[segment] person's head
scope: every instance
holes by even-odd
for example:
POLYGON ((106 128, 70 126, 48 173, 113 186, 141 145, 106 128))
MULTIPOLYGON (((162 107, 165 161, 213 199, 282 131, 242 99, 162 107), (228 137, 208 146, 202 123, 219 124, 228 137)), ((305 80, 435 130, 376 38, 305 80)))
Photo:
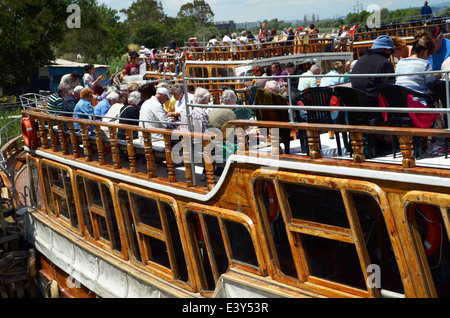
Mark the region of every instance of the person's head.
POLYGON ((437 26, 431 26, 426 29, 426 31, 430 33, 432 37, 433 41, 435 45, 435 51, 438 51, 440 48, 443 42, 444 38, 441 28, 437 26))
POLYGON ((141 98, 146 100, 149 99, 156 94, 156 89, 152 83, 148 83, 146 84, 145 84, 139 88, 139 92, 141 93, 141 98))
POLYGON ((78 79, 79 81, 80 75, 77 71, 73 71, 70 75, 70 79, 74 82, 76 82, 78 79))
POLYGON ((424 5, 428 5, 428 1, 426 1, 425 0, 424 5))
POLYGON ((294 28, 290 27, 287 29, 287 33, 292 34, 293 33, 293 29, 294 28))
POLYGON ((80 96, 81 98, 89 101, 92 100, 94 93, 93 89, 85 88, 81 91, 80 96))
POLYGON ((65 98, 67 95, 69 91, 69 86, 65 84, 60 84, 57 89, 57 91, 62 98, 65 98))
POLYGON ((164 104, 166 101, 170 99, 170 95, 169 91, 165 88, 163 87, 159 87, 161 88, 157 88, 156 95, 155 95, 157 99, 158 99, 161 104, 164 104))
POLYGON ((110 104, 111 105, 112 105, 118 102, 119 98, 119 97, 118 93, 114 92, 109 93, 106 97, 106 99, 110 104))
POLYGON ((83 86, 79 85, 75 87, 73 91, 74 96, 78 99, 80 99, 80 94, 83 89, 83 86))
POLYGON ((211 95, 209 91, 207 89, 200 87, 198 87, 195 92, 194 95, 194 103, 197 104, 209 104, 211 95))
POLYGON ((377 50, 382 51, 387 54, 392 54, 395 52, 394 43, 391 37, 390 37, 386 35, 380 35, 374 42, 371 48, 373 50, 377 50))
POLYGON ((279 62, 274 62, 273 64, 272 62, 271 69, 273 74, 278 74, 281 70, 281 66, 279 62))
POLYGON ((140 87, 138 83, 136 82, 132 82, 127 85, 127 89, 128 93, 129 93, 139 90, 139 86, 140 87))
POLYGON ((263 22, 261 25, 262 30, 263 29, 266 29, 267 27, 267 23, 263 22))
POLYGON ((278 82, 273 80, 272 80, 265 82, 265 86, 264 89, 267 90, 271 91, 278 94, 280 91, 281 90, 280 86, 278 82))
POLYGON ((315 75, 320 75, 321 73, 321 67, 319 65, 315 64, 313 64, 310 69, 311 72, 315 75))
POLYGON ((93 90, 95 95, 99 96, 103 94, 104 90, 104 88, 100 85, 94 85, 93 90))
POLYGON ((130 93, 128 97, 128 104, 136 106, 137 105, 138 105, 141 100, 141 93, 139 91, 135 91, 131 93, 130 93))
POLYGON ((286 65, 286 70, 290 75, 291 73, 291 75, 295 73, 296 68, 294 64, 292 62, 288 62, 286 65))
POLYGON ((271 30, 271 34, 274 35, 278 34, 277 33, 277 32, 276 28, 272 28, 271 30))
POLYGON ((343 31, 348 31, 349 28, 348 25, 344 25, 342 28, 343 31))
POLYGON ((311 30, 315 30, 315 24, 310 24, 309 29, 311 30))
POLYGON ((237 100, 237 96, 235 92, 231 90, 228 89, 224 91, 222 95, 222 104, 227 105, 235 105, 237 100))
POLYGON ((139 53, 135 51, 131 51, 129 54, 130 60, 130 64, 134 65, 138 65, 139 63, 139 53))
POLYGON ((435 51, 435 44, 432 37, 430 33, 426 31, 424 31, 419 33, 415 36, 415 40, 413 43, 412 51, 411 49, 412 54, 416 54, 418 58, 425 59, 425 60, 429 58, 431 54, 435 51))
POLYGON ((89 64, 84 67, 85 71, 91 75, 95 74, 95 66, 93 64, 89 64))
POLYGON ((182 85, 180 84, 176 84, 172 86, 170 90, 170 93, 174 96, 175 100, 180 101, 181 101, 184 95, 184 89, 182 85))
POLYGON ((256 76, 262 76, 263 70, 262 72, 262 68, 258 65, 256 66, 252 69, 252 72, 255 77, 256 76))
POLYGON ((241 32, 241 36, 244 37, 247 35, 247 31, 245 30, 244 30, 241 32))
POLYGON ((344 70, 344 66, 342 62, 340 61, 336 61, 334 62, 333 62, 332 66, 333 70, 338 72, 338 73, 342 74, 344 70))
POLYGON ((392 38, 394 45, 395 52, 392 55, 397 58, 403 57, 405 50, 407 50, 407 43, 403 38, 399 37, 392 37, 392 38))

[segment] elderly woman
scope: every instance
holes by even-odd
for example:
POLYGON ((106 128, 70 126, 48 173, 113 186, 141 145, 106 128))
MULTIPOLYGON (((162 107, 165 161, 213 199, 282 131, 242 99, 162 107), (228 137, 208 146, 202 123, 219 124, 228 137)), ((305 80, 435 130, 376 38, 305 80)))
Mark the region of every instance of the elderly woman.
MULTIPOLYGON (((80 95, 80 99, 78 103, 76 105, 74 109, 74 113, 73 118, 80 119, 92 119, 94 114, 94 108, 91 102, 93 97, 94 92, 93 90, 88 88, 84 88, 81 92, 80 95)), ((79 123, 74 123, 74 127, 76 131, 81 129, 81 127, 79 123)), ((91 125, 92 129, 94 128, 91 125)))
MULTIPOLYGON (((209 128, 215 128, 221 130, 224 124, 229 121, 235 120, 237 119, 232 107, 228 108, 215 108, 210 112, 209 117, 209 128)), ((231 90, 225 90, 222 95, 222 105, 236 105, 237 97, 235 93, 231 90)))
MULTIPOLYGON (((203 107, 195 107, 194 105, 191 115, 191 130, 197 132, 205 132, 208 127, 209 119, 209 110, 203 107)), ((193 104, 199 104, 208 105, 210 102, 211 95, 209 91, 204 88, 198 87, 194 94, 193 104)))

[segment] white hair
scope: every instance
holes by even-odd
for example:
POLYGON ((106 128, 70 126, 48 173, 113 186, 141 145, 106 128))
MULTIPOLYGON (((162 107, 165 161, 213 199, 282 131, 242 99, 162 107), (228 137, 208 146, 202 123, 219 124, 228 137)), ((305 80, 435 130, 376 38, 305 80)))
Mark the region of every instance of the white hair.
POLYGON ((234 91, 230 90, 225 90, 222 95, 222 103, 225 105, 232 105, 236 104, 237 98, 237 96, 234 91))
POLYGON ((129 104, 137 105, 140 101, 141 100, 141 96, 140 92, 136 91, 133 92, 129 94, 128 100, 129 104))
POLYGON ((202 104, 209 103, 210 98, 211 94, 210 93, 207 89, 199 87, 198 87, 194 95, 194 104, 202 104))
POLYGON ((318 65, 315 64, 311 66, 310 71, 313 73, 319 72, 320 74, 321 70, 321 67, 318 65))
POLYGON ((118 93, 114 92, 112 92, 110 93, 106 96, 106 98, 109 102, 110 101, 118 101, 119 99, 119 97, 118 93))
POLYGON ((279 84, 278 82, 273 80, 268 80, 265 85, 265 89, 268 89, 278 94, 278 92, 279 94, 281 89, 279 84))

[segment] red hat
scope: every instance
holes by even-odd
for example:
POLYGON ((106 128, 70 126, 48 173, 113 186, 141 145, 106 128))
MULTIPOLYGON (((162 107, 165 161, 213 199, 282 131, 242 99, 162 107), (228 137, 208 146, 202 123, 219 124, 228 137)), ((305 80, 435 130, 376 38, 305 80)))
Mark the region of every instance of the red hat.
POLYGON ((301 27, 300 27, 296 30, 301 31, 304 29, 301 27))

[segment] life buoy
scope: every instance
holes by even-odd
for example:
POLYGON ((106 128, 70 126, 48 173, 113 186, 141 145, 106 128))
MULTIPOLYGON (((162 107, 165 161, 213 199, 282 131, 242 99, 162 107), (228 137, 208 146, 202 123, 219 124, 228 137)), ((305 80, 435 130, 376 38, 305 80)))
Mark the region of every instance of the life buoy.
POLYGON ((277 197, 275 188, 273 184, 274 183, 266 182, 265 187, 265 191, 268 197, 269 201, 267 211, 269 223, 273 223, 277 218, 280 212, 280 210, 277 197))
POLYGON ((22 118, 21 125, 21 130, 24 141, 25 146, 31 149, 33 149, 37 147, 38 143, 38 138, 37 136, 30 118, 22 118))
POLYGON ((426 224, 426 233, 425 238, 423 243, 425 251, 427 257, 431 256, 438 248, 441 244, 442 230, 440 222, 441 217, 439 210, 435 207, 428 205, 421 204, 417 206, 417 209, 422 216, 425 220, 426 224))

